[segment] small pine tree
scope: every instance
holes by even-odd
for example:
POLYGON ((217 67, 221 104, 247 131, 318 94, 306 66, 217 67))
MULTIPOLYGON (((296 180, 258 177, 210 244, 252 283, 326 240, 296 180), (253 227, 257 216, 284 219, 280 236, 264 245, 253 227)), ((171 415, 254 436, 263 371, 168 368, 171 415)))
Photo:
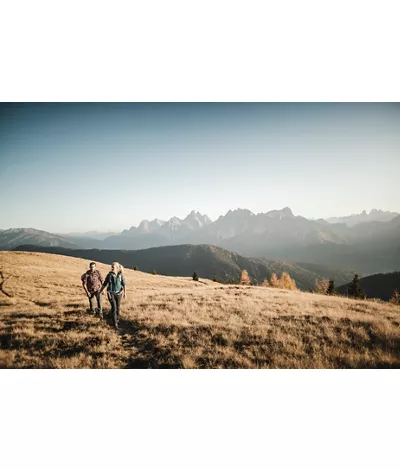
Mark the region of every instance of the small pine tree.
POLYGON ((240 282, 241 285, 250 285, 251 281, 249 276, 247 270, 243 269, 245 270, 242 270, 240 282))
POLYGON ((195 281, 199 281, 199 278, 196 272, 194 272, 193 275, 193 280, 195 281))
POLYGON ((154 269, 153 268, 152 274, 155 275, 157 274, 156 270, 154 269))
POLYGON ((138 269, 139 268, 135 265, 133 269, 135 270, 133 271, 137 271, 138 269))
POLYGON ((213 278, 213 282, 218 282, 215 276, 213 278))
POLYGON ((358 274, 355 274, 348 288, 348 296, 351 297, 358 299, 362 299, 365 298, 365 294, 363 290, 361 288, 358 274))
POLYGON ((334 280, 330 280, 329 283, 326 293, 328 295, 333 295, 335 291, 334 280))

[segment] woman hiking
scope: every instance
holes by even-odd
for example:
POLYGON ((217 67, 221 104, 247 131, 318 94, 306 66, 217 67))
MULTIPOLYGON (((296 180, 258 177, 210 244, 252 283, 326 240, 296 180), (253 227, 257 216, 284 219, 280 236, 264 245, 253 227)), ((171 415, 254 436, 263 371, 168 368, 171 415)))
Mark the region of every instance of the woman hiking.
POLYGON ((111 305, 111 314, 113 322, 115 328, 118 329, 118 327, 120 316, 120 310, 121 298, 126 298, 126 283, 125 278, 123 274, 123 266, 116 262, 111 263, 111 271, 108 273, 100 290, 100 295, 107 286, 107 296, 109 301, 111 305))

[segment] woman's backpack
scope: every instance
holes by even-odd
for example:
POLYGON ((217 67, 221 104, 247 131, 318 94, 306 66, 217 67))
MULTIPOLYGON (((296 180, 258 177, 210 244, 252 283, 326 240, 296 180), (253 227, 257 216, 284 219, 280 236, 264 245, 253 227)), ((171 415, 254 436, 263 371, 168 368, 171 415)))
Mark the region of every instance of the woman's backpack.
POLYGON ((114 293, 117 293, 121 291, 122 287, 122 274, 120 271, 116 276, 111 270, 110 275, 110 291, 114 293))

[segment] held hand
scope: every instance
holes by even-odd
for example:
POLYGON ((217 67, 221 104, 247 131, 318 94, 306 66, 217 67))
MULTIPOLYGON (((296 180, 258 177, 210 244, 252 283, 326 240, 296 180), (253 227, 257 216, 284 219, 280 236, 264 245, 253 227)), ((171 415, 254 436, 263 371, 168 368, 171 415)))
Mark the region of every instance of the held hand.
POLYGON ((124 299, 126 299, 126 293, 124 291, 123 298, 124 299))
POLYGON ((90 296, 91 296, 89 292, 85 293, 88 295, 86 296, 90 298, 90 296))

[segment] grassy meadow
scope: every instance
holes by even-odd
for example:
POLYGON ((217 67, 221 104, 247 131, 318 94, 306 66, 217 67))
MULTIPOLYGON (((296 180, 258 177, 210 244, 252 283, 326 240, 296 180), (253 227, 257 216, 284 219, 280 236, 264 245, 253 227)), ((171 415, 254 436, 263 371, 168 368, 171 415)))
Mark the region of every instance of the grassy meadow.
MULTIPOLYGON (((400 307, 385 302, 370 300, 366 301, 265 287, 226 285, 203 279, 197 282, 189 278, 154 275, 126 269, 127 299, 122 300, 120 330, 115 332, 108 315, 102 320, 86 312, 89 302, 81 286, 80 275, 88 269, 89 260, 50 254, 0 251, 0 368, 396 368, 400 367, 400 307)), ((97 262, 97 267, 105 276, 110 267, 97 262)), ((109 305, 104 291, 103 310, 107 314, 109 305)))

